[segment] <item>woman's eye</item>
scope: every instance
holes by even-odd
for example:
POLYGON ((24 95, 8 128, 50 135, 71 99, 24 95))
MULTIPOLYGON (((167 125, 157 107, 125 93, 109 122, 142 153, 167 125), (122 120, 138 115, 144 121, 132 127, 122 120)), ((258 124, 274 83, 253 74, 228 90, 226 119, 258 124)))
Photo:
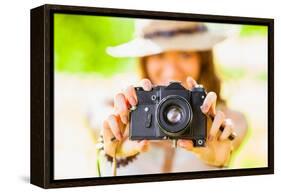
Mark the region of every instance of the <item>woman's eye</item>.
POLYGON ((159 60, 164 58, 164 54, 160 53, 161 54, 157 54, 150 56, 150 58, 155 60, 159 60))
POLYGON ((191 55, 188 53, 180 53, 180 57, 185 58, 190 58, 191 55))
POLYGON ((160 53, 161 54, 157 54, 156 57, 159 59, 163 59, 164 58, 164 54, 160 53))

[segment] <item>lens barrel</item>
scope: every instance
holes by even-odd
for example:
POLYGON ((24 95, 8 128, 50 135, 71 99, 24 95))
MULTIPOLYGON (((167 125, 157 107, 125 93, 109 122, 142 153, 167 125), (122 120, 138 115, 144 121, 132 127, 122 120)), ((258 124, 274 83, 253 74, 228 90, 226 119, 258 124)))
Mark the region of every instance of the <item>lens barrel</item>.
POLYGON ((180 96, 174 95, 169 95, 161 100, 157 107, 156 112, 156 120, 159 127, 166 135, 173 137, 177 137, 184 133, 185 132, 187 132, 189 124, 191 123, 193 115, 192 111, 191 106, 188 101, 184 98, 180 96))

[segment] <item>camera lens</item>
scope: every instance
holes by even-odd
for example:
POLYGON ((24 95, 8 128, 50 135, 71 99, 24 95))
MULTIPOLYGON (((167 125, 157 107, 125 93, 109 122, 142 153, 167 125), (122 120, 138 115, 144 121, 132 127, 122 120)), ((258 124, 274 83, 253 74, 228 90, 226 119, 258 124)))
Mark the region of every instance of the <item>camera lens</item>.
POLYGON ((176 95, 169 95, 161 100, 156 109, 156 120, 160 129, 167 135, 175 138, 176 137, 180 137, 183 133, 187 132, 189 127, 188 127, 192 120, 193 115, 191 107, 188 101, 184 98, 180 96, 176 95))
POLYGON ((172 106, 168 108, 168 111, 166 117, 168 121, 172 124, 174 124, 179 123, 182 117, 182 110, 177 106, 172 106))

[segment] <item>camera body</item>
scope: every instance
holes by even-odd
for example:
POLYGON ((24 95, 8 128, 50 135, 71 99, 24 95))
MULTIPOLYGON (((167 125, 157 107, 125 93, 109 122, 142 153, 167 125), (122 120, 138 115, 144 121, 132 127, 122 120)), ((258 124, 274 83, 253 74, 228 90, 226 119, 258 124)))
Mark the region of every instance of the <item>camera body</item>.
POLYGON ((197 86, 190 91, 186 89, 178 82, 172 82, 167 86, 159 86, 153 87, 151 91, 145 91, 140 87, 135 87, 138 100, 138 104, 136 108, 131 110, 130 115, 130 119, 129 136, 131 140, 146 140, 185 139, 192 140, 195 147, 205 146, 207 131, 207 119, 205 114, 203 114, 200 108, 206 96, 206 92, 202 86, 197 86))

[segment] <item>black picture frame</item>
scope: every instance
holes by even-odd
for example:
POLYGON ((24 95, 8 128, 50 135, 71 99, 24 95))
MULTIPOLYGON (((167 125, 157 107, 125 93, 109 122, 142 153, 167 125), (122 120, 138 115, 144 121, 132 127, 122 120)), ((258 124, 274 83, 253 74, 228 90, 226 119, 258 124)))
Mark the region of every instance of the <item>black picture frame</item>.
POLYGON ((112 184, 116 184, 146 182, 206 178, 270 174, 274 174, 274 19, 211 15, 181 13, 163 12, 140 10, 132 10, 88 7, 57 5, 43 5, 31 10, 31 108, 31 168, 30 172, 31 178, 31 183, 44 188, 53 188, 112 184), (76 179, 58 180, 54 180, 54 124, 54 91, 53 36, 53 25, 54 13, 67 13, 89 15, 96 15, 135 18, 146 18, 176 20, 189 20, 221 23, 240 24, 263 25, 268 26, 268 124, 268 167, 261 168, 241 169, 234 169, 214 171, 204 171, 180 173, 139 175, 135 176, 126 176, 76 179))

